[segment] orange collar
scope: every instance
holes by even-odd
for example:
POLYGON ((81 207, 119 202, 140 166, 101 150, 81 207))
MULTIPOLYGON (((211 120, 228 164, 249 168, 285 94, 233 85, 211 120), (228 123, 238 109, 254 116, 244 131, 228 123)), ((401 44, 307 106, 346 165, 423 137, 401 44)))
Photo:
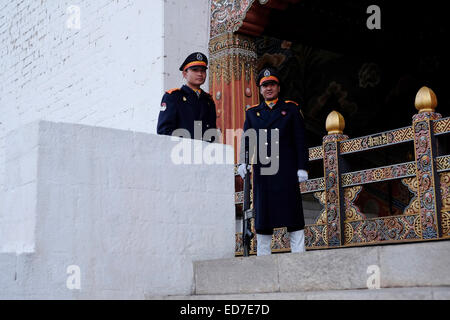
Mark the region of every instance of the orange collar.
POLYGON ((272 108, 278 101, 278 97, 277 99, 269 101, 265 101, 266 105, 270 108, 272 108))

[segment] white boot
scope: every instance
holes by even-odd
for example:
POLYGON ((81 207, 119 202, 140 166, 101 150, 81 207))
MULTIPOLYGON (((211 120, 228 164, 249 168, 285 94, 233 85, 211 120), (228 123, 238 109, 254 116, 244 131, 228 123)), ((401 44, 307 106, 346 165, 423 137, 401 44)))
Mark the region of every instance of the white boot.
POLYGON ((304 235, 304 230, 298 230, 300 231, 291 232, 289 233, 290 239, 291 252, 294 253, 305 252, 304 235))
POLYGON ((261 256, 270 255, 271 253, 271 247, 272 239, 272 235, 269 235, 257 234, 257 239, 256 237, 257 243, 257 256, 261 256))

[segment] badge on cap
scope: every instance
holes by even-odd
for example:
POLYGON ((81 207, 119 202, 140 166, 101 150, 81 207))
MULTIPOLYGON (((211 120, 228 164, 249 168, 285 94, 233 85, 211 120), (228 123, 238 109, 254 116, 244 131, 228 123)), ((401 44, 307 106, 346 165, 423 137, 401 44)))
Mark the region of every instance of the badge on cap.
POLYGON ((257 114, 258 118, 260 115, 260 113, 258 111, 257 114))
POLYGON ((269 70, 265 70, 264 75, 265 77, 269 77, 271 74, 269 70))
POLYGON ((203 57, 201 53, 198 53, 197 56, 197 60, 202 61, 203 59, 203 57))
POLYGON ((187 101, 186 97, 183 96, 183 101, 187 102, 185 101, 187 101))
POLYGON ((161 105, 160 111, 165 111, 167 108, 166 102, 165 104, 164 101, 161 105))
POLYGON ((281 113, 284 117, 287 113, 287 112, 283 110, 281 113))

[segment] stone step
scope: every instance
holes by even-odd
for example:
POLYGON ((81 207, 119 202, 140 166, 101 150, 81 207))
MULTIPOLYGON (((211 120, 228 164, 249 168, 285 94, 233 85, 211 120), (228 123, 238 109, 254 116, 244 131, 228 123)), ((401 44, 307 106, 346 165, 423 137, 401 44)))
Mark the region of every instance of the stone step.
POLYGON ((406 244, 345 248, 325 250, 313 250, 302 253, 285 253, 259 257, 255 256, 216 260, 198 261, 194 262, 194 278, 195 286, 194 295, 221 295, 238 294, 281 293, 340 290, 366 289, 370 286, 386 288, 450 286, 450 273, 448 269, 450 262, 450 240, 406 244))
POLYGON ((255 294, 236 294, 214 295, 201 295, 179 296, 147 296, 146 298, 150 300, 241 300, 330 300, 450 300, 450 287, 409 287, 407 288, 383 288, 379 289, 341 290, 314 291, 292 292, 259 293, 255 294))

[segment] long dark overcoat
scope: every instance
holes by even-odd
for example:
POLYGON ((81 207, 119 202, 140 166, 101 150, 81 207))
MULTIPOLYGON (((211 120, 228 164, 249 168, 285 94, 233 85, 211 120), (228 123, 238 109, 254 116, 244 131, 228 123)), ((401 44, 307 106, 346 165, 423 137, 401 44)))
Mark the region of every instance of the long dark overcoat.
POLYGON ((264 101, 258 105, 246 109, 246 117, 244 125, 244 132, 251 128, 255 129, 258 141, 256 152, 258 159, 253 167, 253 197, 255 213, 255 230, 261 234, 272 234, 273 228, 288 227, 289 232, 303 229, 305 225, 297 173, 298 169, 308 170, 308 151, 305 141, 305 131, 303 117, 297 104, 293 102, 279 100, 271 110, 264 101), (276 155, 271 153, 274 149, 272 143, 279 144, 279 168, 277 173, 272 175, 263 175, 261 169, 270 165, 261 164, 260 145, 268 147, 268 156, 275 159, 276 155), (278 130, 279 141, 272 141, 273 130, 278 130), (267 134, 267 139, 262 138, 267 134))

